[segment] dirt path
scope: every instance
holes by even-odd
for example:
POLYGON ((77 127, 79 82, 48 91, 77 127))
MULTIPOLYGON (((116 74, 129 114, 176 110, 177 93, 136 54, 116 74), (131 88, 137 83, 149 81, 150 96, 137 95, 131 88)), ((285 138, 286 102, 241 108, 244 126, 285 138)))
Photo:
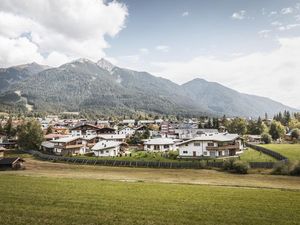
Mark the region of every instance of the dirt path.
POLYGON ((281 176, 277 176, 258 174, 239 175, 226 173, 213 170, 167 169, 130 168, 122 167, 106 167, 98 166, 76 165, 35 160, 36 159, 26 158, 26 170, 20 171, 2 171, 0 174, 14 174, 26 176, 41 176, 67 178, 78 178, 97 179, 123 181, 134 182, 140 182, 138 181, 149 182, 176 183, 198 184, 207 185, 238 186, 243 187, 272 188, 289 189, 295 189, 300 190, 300 177, 281 176))

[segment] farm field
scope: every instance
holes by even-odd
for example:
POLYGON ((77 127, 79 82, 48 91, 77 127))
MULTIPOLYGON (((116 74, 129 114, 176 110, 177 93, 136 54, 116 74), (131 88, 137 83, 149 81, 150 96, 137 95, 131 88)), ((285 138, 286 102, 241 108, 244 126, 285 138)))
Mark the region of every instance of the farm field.
POLYGON ((248 162, 274 162, 278 161, 274 158, 270 156, 263 153, 262 153, 250 148, 247 148, 249 149, 243 151, 245 152, 240 155, 240 160, 248 162))
POLYGON ((285 156, 289 159, 293 161, 298 160, 300 161, 300 144, 262 144, 264 145, 259 145, 264 147, 277 152, 285 156))
POLYGON ((2 174, 0 178, 0 193, 1 197, 0 206, 0 222, 7 225, 14 224, 41 224, 45 225, 52 224, 59 225, 70 224, 199 224, 299 224, 300 218, 300 191, 295 191, 275 189, 244 188, 197 185, 130 182, 107 181, 91 179, 78 179, 23 176, 2 174))

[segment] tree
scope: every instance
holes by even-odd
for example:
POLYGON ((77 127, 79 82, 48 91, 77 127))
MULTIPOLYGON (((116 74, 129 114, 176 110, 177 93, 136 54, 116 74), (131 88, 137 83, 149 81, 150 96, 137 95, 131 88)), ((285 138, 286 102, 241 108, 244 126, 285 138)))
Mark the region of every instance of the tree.
POLYGON ((12 137, 16 135, 16 129, 13 127, 12 118, 13 117, 9 117, 9 118, 5 126, 4 125, 4 130, 6 134, 8 137, 12 137))
POLYGON ((285 134, 285 128, 281 123, 277 121, 273 121, 271 124, 270 128, 269 133, 272 137, 273 140, 276 140, 283 137, 285 134))
POLYGON ((48 126, 46 133, 46 134, 50 134, 54 132, 53 131, 52 126, 48 126))
POLYGON ((236 133, 242 135, 246 134, 247 130, 247 124, 245 120, 246 119, 239 118, 235 118, 235 119, 231 121, 232 122, 228 124, 227 129, 229 133, 236 133))
POLYGON ((43 132, 40 125, 37 121, 33 120, 30 120, 21 125, 18 130, 18 144, 20 148, 27 150, 38 150, 43 140, 44 136, 43 137, 43 132))
POLYGON ((261 135, 261 138, 264 143, 267 144, 271 143, 272 139, 270 135, 271 134, 265 133, 261 135))
POLYGON ((291 138, 296 140, 299 139, 300 134, 300 130, 297 128, 296 128, 292 130, 291 133, 291 138))

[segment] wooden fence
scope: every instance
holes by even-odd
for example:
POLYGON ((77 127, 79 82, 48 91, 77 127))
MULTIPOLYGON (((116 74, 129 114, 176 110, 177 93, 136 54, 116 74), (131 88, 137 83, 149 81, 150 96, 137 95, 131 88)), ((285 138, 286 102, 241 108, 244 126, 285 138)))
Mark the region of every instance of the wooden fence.
POLYGON ((246 143, 246 146, 254 149, 258 151, 268 155, 278 160, 283 160, 287 161, 288 159, 288 158, 284 156, 279 153, 266 148, 261 146, 253 145, 255 144, 246 143))
MULTIPOLYGON (((210 167, 215 168, 222 168, 223 162, 218 161, 198 160, 193 161, 171 162, 147 161, 138 161, 120 160, 90 159, 71 157, 58 156, 45 154, 41 152, 37 151, 29 151, 29 153, 43 160, 51 161, 56 162, 63 162, 80 164, 87 165, 115 166, 120 167, 135 167, 154 168, 158 168, 181 169, 201 169, 210 167)), ((273 168, 275 162, 250 162, 249 164, 251 168, 273 168)))

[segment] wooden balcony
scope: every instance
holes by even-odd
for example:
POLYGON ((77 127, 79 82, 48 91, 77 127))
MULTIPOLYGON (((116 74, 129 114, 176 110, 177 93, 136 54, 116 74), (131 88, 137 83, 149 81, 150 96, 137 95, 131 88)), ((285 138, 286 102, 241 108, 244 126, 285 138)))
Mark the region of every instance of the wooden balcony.
POLYGON ((238 150, 240 146, 239 145, 238 143, 234 145, 218 146, 219 147, 213 146, 208 146, 207 145, 206 150, 211 151, 217 151, 232 150, 238 150))
POLYGON ((83 144, 76 144, 72 145, 55 145, 54 148, 63 149, 75 149, 80 148, 84 146, 83 144))

